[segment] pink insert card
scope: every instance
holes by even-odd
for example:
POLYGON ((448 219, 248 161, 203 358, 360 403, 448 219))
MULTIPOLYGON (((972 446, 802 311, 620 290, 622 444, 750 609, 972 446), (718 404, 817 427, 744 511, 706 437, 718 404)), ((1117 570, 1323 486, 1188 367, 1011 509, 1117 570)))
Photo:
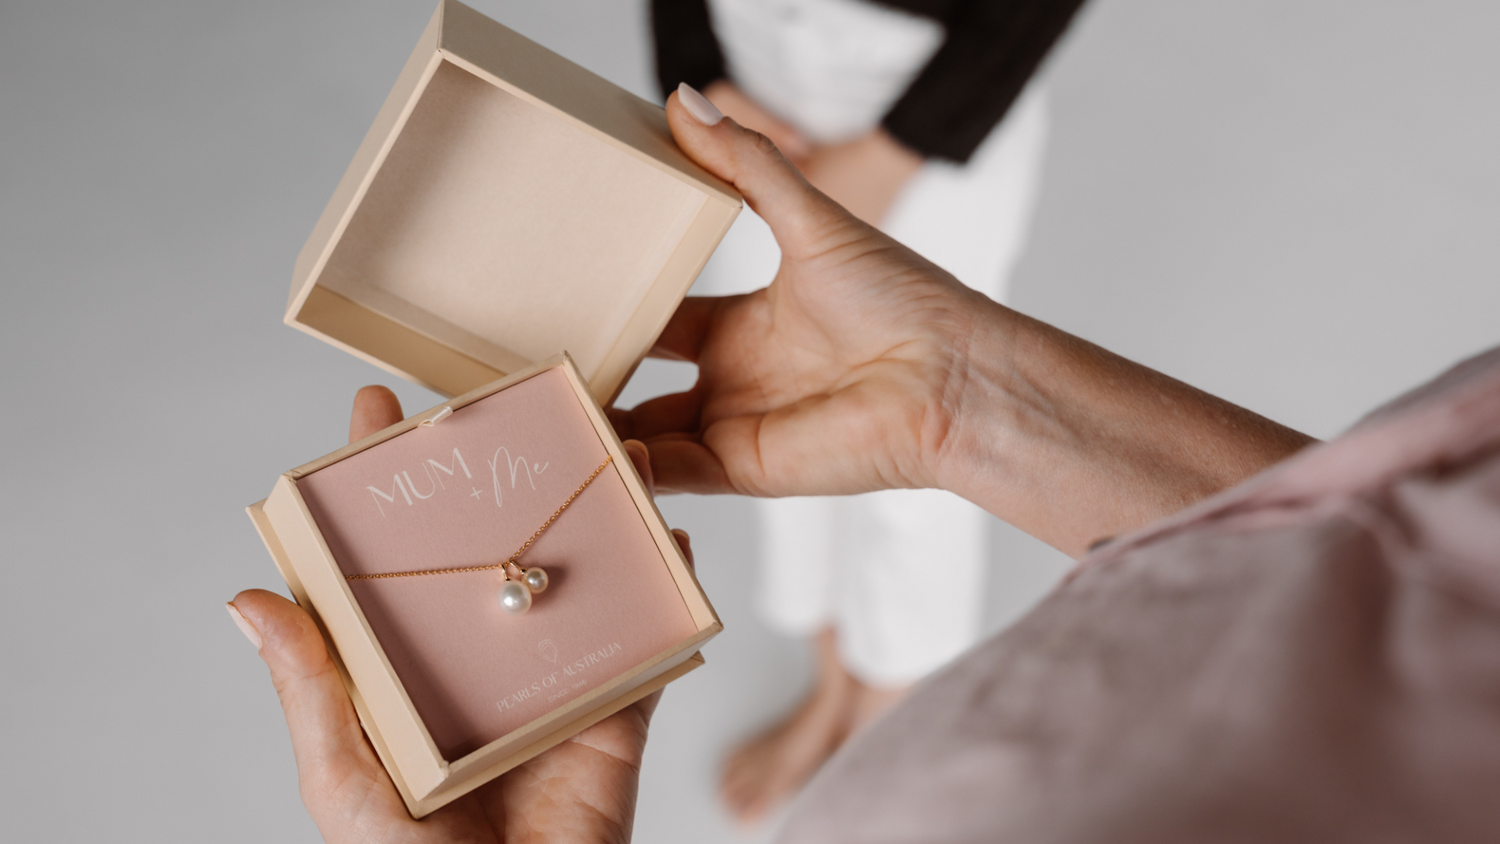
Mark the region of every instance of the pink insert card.
MULTIPOLYGON (((609 465, 521 558, 522 566, 546 568, 552 582, 524 616, 506 615, 496 600, 504 573, 492 571, 349 582, 352 592, 443 756, 453 761, 605 683, 696 633, 697 628, 615 464, 609 465)), ((345 575, 491 564, 507 559, 607 457, 606 450, 562 370, 551 369, 462 408, 432 427, 419 427, 302 478, 298 488, 345 575)))

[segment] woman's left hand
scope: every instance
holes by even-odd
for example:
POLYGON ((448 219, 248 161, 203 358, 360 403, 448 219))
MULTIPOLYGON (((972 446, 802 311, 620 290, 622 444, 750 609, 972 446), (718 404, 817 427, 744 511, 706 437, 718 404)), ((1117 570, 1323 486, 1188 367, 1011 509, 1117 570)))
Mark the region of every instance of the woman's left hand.
MULTIPOLYGON (((327 842, 512 842, 516 841, 625 842, 631 837, 639 774, 650 718, 661 696, 658 691, 421 820, 413 820, 368 741, 315 623, 298 605, 269 591, 249 590, 238 594, 229 607, 266 662, 283 707, 292 740, 303 801, 327 842)), ((351 442, 401 420, 402 412, 394 395, 383 387, 366 387, 355 398, 350 431, 351 442)), ((628 441, 626 450, 649 489, 652 477, 645 445, 628 441)), ((673 531, 685 554, 692 559, 685 532, 673 531)))

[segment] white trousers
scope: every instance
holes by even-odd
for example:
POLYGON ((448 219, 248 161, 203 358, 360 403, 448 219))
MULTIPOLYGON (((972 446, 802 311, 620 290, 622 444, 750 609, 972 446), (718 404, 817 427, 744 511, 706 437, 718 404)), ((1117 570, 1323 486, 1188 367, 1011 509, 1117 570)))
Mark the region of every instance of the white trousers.
MULTIPOLYGON (((990 515, 970 503, 941 490, 896 490, 846 497, 763 500, 762 575, 756 605, 771 628, 789 635, 807 635, 830 626, 837 631, 842 662, 863 682, 882 686, 907 685, 975 644, 981 630, 990 515)), ((857 0, 711 0, 715 28, 734 79, 745 91, 815 140, 832 143, 872 129, 942 40, 938 24, 857 0)), ((990 298, 1003 299, 1012 270, 1021 253, 1036 199, 1047 129, 1045 101, 1038 91, 1028 91, 964 166, 934 161, 926 162, 900 194, 880 227, 990 298)), ((775 275, 781 255, 765 222, 747 209, 738 219, 695 286, 696 295, 728 295, 764 287, 775 275)))

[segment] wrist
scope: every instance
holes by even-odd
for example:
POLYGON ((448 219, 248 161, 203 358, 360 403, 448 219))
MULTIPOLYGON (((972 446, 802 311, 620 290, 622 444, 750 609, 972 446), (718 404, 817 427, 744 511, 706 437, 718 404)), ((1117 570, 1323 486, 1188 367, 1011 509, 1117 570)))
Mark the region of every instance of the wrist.
POLYGON ((1026 319, 1015 311, 976 295, 962 333, 955 337, 951 384, 944 399, 950 408, 947 434, 931 460, 931 485, 953 492, 994 512, 995 478, 1013 474, 1018 421, 1028 415, 1015 406, 1012 396, 1026 394, 1025 389, 1017 389, 1024 368, 1018 366, 1017 347, 1025 345, 1026 319))
POLYGON ((1310 443, 1307 437, 1015 311, 991 302, 977 314, 960 359, 962 389, 955 391, 951 431, 935 465, 936 485, 965 497, 1026 532, 1070 554, 1081 555, 1093 542, 1131 531, 1237 483, 1310 443))
POLYGON ((994 303, 978 317, 965 354, 963 388, 958 398, 951 443, 939 464, 939 485, 975 503, 1031 535, 1071 555, 1080 556, 1093 542, 1126 532, 1172 512, 1225 486, 1204 473, 1207 464, 1196 455, 1175 452, 1176 437, 1192 439, 1208 434, 1205 428, 1182 420, 1176 411, 1160 412, 1164 406, 1185 407, 1211 398, 1046 324, 994 303))

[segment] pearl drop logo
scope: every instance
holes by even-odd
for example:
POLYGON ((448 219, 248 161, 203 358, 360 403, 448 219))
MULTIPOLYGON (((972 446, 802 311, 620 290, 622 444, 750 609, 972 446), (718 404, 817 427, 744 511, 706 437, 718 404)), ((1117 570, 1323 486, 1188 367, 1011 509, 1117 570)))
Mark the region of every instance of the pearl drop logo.
POLYGON ((539 654, 544 660, 556 664, 558 657, 558 650, 554 643, 550 639, 546 639, 539 642, 538 647, 539 654))

